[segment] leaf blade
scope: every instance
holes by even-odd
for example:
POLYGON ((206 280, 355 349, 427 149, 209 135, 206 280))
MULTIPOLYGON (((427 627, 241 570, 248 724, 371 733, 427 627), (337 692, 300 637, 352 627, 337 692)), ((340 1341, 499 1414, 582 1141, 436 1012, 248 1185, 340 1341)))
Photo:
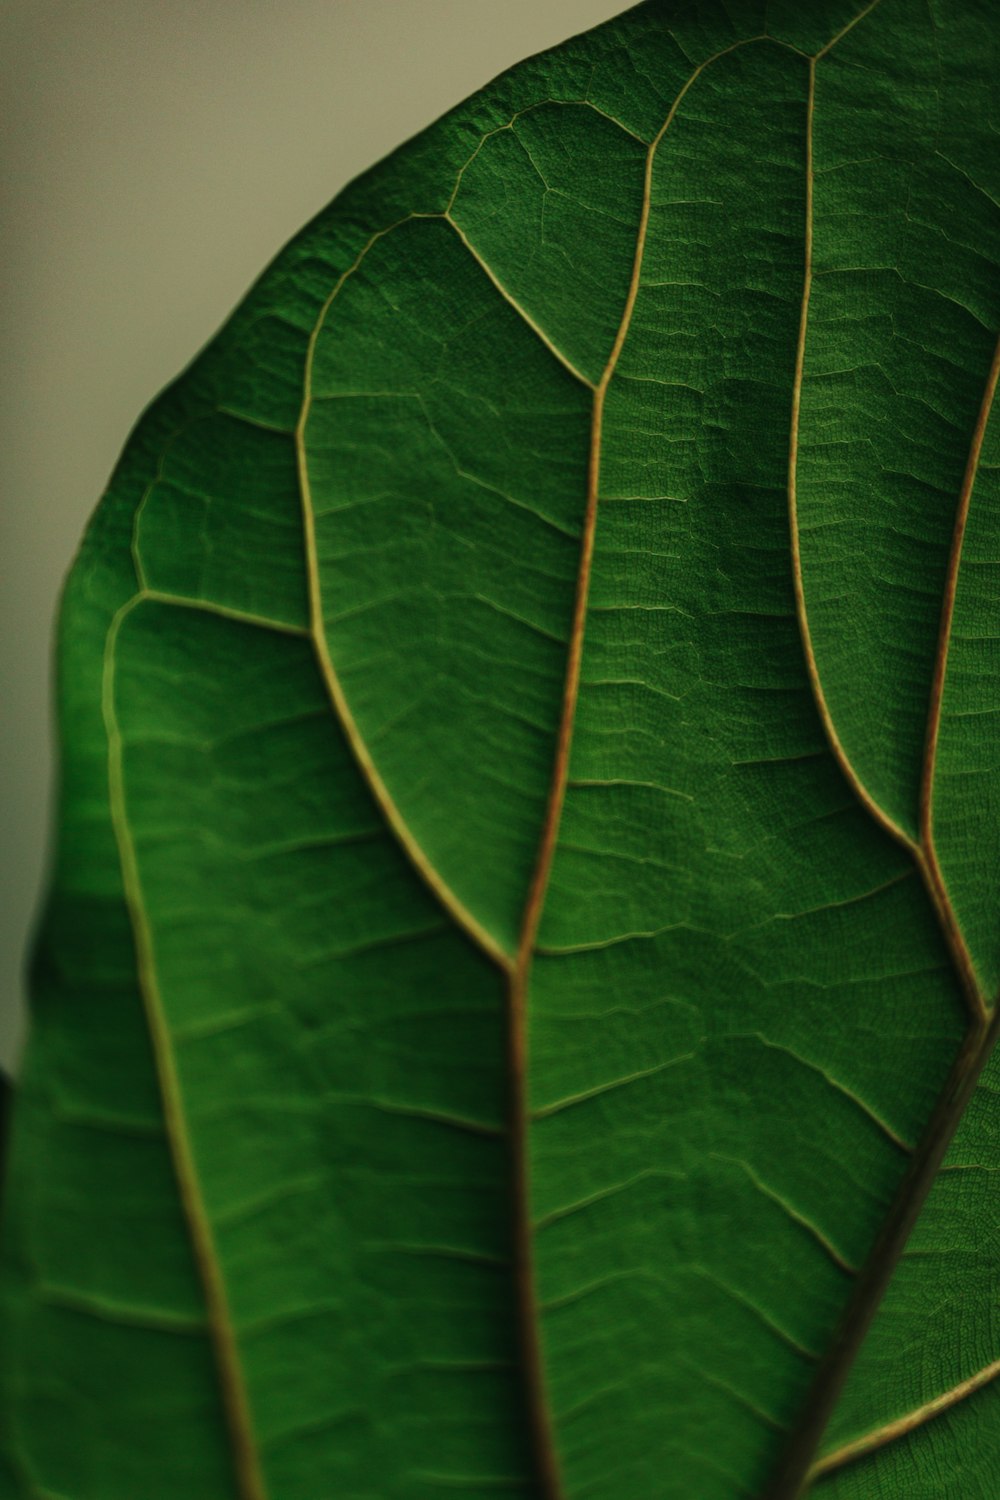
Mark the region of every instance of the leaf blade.
MULTIPOLYGON (((901 718, 886 677, 891 733, 873 738, 836 667, 863 636, 840 630, 810 532, 797 607, 784 514, 788 409, 801 349, 802 423, 821 437, 801 468, 802 517, 821 487, 824 294, 800 318, 809 116, 861 89, 856 137, 881 129, 901 171, 908 147, 877 98, 886 81, 917 102, 935 93, 930 31, 887 3, 824 7, 825 29, 776 5, 648 6, 505 77, 380 169, 293 247, 209 361, 214 373, 177 427, 157 439, 131 548, 141 584, 115 653, 125 799, 154 940, 182 1122, 234 1321, 233 1360, 249 1392, 246 1422, 268 1493, 294 1500, 320 1465, 354 1493, 411 1494, 495 1486, 550 1495, 650 1493, 668 1472, 706 1498, 762 1490, 801 1418, 812 1367, 830 1343, 960 1041, 963 1018, 945 881, 966 857, 959 837, 935 877, 907 795, 925 758, 913 700, 901 718), (630 204, 639 248, 628 283, 613 188, 630 204), (590 214, 596 233, 561 280, 554 268, 590 214), (798 638, 820 595, 813 683, 798 638), (517 207, 509 224, 489 220, 495 182, 517 207), (650 140, 644 204, 636 213, 636 169, 650 140), (520 1302, 521 1376, 508 1324, 520 1302), (815 685, 832 681, 825 736, 815 685)), ((936 610, 920 599, 921 660, 907 680, 931 680, 936 610)), ((880 595, 846 583, 877 636, 880 595)), ((821 258, 844 248, 832 214, 815 241, 821 258)), ((977 866, 961 905, 986 910, 977 866)), ((949 144, 964 183, 977 151, 949 144)), ((872 412, 851 409, 860 451, 872 412)), ((941 340, 918 367, 937 380, 941 340)), ((931 537, 944 573, 948 527, 931 537)), ((933 217, 926 173, 915 199, 933 217)), ((903 458, 921 434, 901 424, 903 458)), ((825 1484, 855 1483, 848 1464, 825 1484)))

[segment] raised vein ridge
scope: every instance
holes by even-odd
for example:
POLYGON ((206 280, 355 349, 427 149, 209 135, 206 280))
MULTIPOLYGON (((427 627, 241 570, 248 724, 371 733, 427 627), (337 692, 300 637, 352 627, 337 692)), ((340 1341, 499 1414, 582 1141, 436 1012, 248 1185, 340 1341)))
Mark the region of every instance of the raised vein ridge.
POLYGON ((337 279, 322 308, 311 333, 306 358, 303 403, 295 434, 295 441, 303 519, 311 635, 319 669, 332 706, 354 758, 375 801, 395 837, 417 873, 455 923, 490 959, 507 971, 511 960, 493 935, 478 920, 441 876, 414 836, 378 770, 353 715, 342 686, 327 644, 322 606, 322 592, 316 540, 315 514, 307 461, 305 433, 313 399, 312 374, 317 342, 332 305, 350 276, 359 268, 371 248, 400 224, 414 218, 441 218, 440 214, 411 214, 371 236, 350 267, 337 279))
POLYGON ((527 987, 554 856, 569 774, 569 763, 578 695, 599 498, 604 405, 629 329, 640 285, 651 203, 652 173, 658 149, 690 88, 709 65, 741 47, 771 39, 759 35, 732 44, 698 64, 677 94, 663 123, 647 149, 642 201, 632 271, 621 318, 606 365, 594 390, 586 503, 573 619, 568 650, 563 702, 547 806, 535 866, 524 911, 517 953, 509 981, 508 1044, 514 1231, 514 1264, 520 1337, 530 1431, 532 1435, 541 1500, 562 1500, 564 1492, 545 1387, 534 1260, 527 1141, 530 1121, 527 1098, 527 987))
POLYGON ((140 592, 116 612, 106 638, 101 703, 108 742, 109 802, 112 825, 119 853, 125 899, 135 942, 137 977, 145 1008, 168 1137, 182 1205, 205 1298, 209 1332, 218 1370, 223 1408, 229 1435, 239 1500, 268 1500, 224 1278, 194 1159, 169 1025, 164 1011, 156 967, 154 946, 126 810, 121 737, 114 704, 115 653, 121 625, 146 595, 140 592))
POLYGON ((802 1414, 770 1487, 765 1492, 766 1500, 797 1500, 814 1476, 815 1453, 856 1356, 866 1336, 947 1151, 998 1035, 999 1010, 988 1026, 973 1023, 953 1065, 929 1123, 861 1273, 837 1333, 820 1366, 802 1414))
MULTIPOLYGON (((986 427, 1000 375, 1000 341, 993 355, 960 489, 942 607, 941 623, 930 694, 920 798, 919 839, 913 840, 873 798, 850 761, 827 704, 811 639, 803 581, 797 519, 797 472, 798 440, 813 261, 813 132, 816 64, 837 41, 875 8, 876 0, 809 62, 806 146, 806 212, 803 291, 792 403, 788 493, 793 576, 800 631, 811 686, 830 749, 857 798, 876 823, 910 853, 928 891, 968 1009, 968 1030, 929 1122, 861 1274, 834 1341, 820 1367, 801 1418, 767 1494, 767 1500, 794 1500, 820 1474, 909 1430, 904 1419, 816 1463, 813 1457, 858 1351, 865 1338, 1000 1030, 1000 1010, 991 1009, 976 975, 974 964, 950 901, 935 850, 933 836, 933 780, 948 652, 964 532, 986 427)), ((950 1403, 922 1407, 924 1421, 950 1403)), ((955 1400, 968 1393, 965 1382, 955 1400)))
POLYGON ((881 1448, 909 1434, 991 1383, 1000 1376, 1000 1359, 991 1363, 949 1389, 916 1408, 825 1455, 814 1464, 808 1475, 810 1483, 876 1451, 881 1448))

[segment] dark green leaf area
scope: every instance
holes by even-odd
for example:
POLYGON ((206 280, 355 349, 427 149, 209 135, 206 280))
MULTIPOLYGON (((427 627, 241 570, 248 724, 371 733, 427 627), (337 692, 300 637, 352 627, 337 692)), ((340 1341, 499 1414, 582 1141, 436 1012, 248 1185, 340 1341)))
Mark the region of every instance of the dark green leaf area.
POLYGON ((201 1287, 176 1199, 175 1179, 134 972, 131 935, 118 892, 94 889, 58 897, 48 908, 42 961, 36 964, 34 1046, 48 1062, 44 1076, 29 1074, 18 1089, 17 1120, 22 1149, 11 1162, 5 1221, 5 1411, 19 1418, 10 1458, 17 1481, 8 1493, 20 1494, 30 1473, 40 1493, 66 1495, 139 1493, 166 1500, 181 1488, 198 1500, 214 1500, 236 1494, 201 1287), (190 1445, 178 1445, 151 1474, 147 1454, 171 1427, 192 1433, 190 1445))
POLYGON ((18 1085, 12 1148, 5 1187, 0 1404, 7 1469, 0 1469, 0 1493, 96 1497, 140 1494, 162 1500, 184 1493, 196 1500, 219 1500, 238 1495, 201 1285, 179 1200, 169 1145, 108 804, 108 749, 100 694, 109 619, 136 589, 130 545, 134 513, 183 412, 178 402, 173 412, 153 411, 136 434, 94 519, 65 591, 59 638, 59 700, 75 731, 62 759, 59 843, 51 893, 33 964, 31 1043, 18 1085))
POLYGON ((827 0, 811 5, 803 5, 800 0, 766 0, 755 7, 747 0, 739 7, 749 35, 756 23, 760 30, 812 56, 829 44, 830 40, 856 21, 863 8, 854 0, 827 0))
POLYGON ((505 1494, 532 1500, 992 1500, 1000 1487, 996 1065, 956 1086, 955 1057, 985 1060, 989 1006, 1000 981, 996 625, 1000 450, 991 416, 1000 307, 995 17, 980 0, 653 1, 506 74, 351 187, 285 250, 215 342, 140 424, 89 530, 66 592, 60 635, 60 842, 34 976, 34 1022, 13 1129, 0 1285, 4 1500, 317 1500, 441 1500, 505 1494))
POLYGON ((332 732, 323 688, 308 644, 253 627, 143 603, 120 626, 114 689, 129 829, 152 928, 163 1021, 173 1040, 205 1213, 222 1270, 268 1481, 276 1493, 305 1492, 318 1466, 348 1493, 362 1493, 373 1471, 385 1495, 430 1495, 459 1475, 513 1465, 508 1434, 517 1428, 507 1289, 500 1013, 495 970, 447 925, 372 812, 342 740, 332 732))
POLYGON ((1000 1468, 995 1457, 995 1433, 1000 1422, 1000 1389, 995 1384, 953 1409, 945 1412, 888 1447, 843 1469, 834 1479, 815 1488, 816 1500, 881 1500, 882 1496, 912 1500, 994 1500, 1000 1484, 1000 1468))
POLYGON ((197 417, 175 435, 165 452, 156 478, 143 495, 135 526, 135 551, 144 582, 149 589, 196 600, 209 599, 221 607, 304 628, 309 616, 302 562, 303 545, 301 514, 290 502, 297 490, 295 457, 289 433, 263 428, 217 408, 197 417))
POLYGON ((998 538, 1000 534, 1000 428, 995 420, 986 431, 967 527, 942 712, 942 727, 935 792, 938 844, 955 908, 960 913, 983 983, 992 993, 1000 984, 1000 943, 995 915, 1000 907, 1000 875, 992 852, 1000 846, 1000 780, 994 749, 1000 729, 1000 694, 995 675, 997 598, 1000 585, 998 538))
POLYGON ((539 1260, 553 1396, 571 1491, 654 1493, 658 1474, 683 1465, 699 1495, 723 1497, 762 1484, 815 1359, 826 1344, 952 1056, 961 1027, 945 955, 909 860, 870 824, 830 760, 803 664, 787 561, 787 401, 801 289, 801 70, 795 57, 764 45, 722 58, 692 88, 659 149, 643 275, 632 327, 608 400, 592 593, 569 785, 533 987, 530 1027, 538 1124, 533 1136, 539 1260), (663 1328, 678 1328, 679 1360, 657 1359, 663 1328), (597 1417, 630 1439, 612 1450, 595 1436, 597 1417), (582 1132, 615 1147, 583 1155, 572 1148, 582 1132), (711 1433, 694 1459, 691 1433, 711 1433), (876 1037, 892 1036, 892 1063, 876 1037))
POLYGON ((986 1497, 994 1495, 1000 1482, 1000 1457, 991 1438, 997 1419, 998 1319, 994 1294, 1000 1238, 1000 1205, 992 1185, 998 1167, 997 1096, 999 1072, 995 1055, 969 1106, 849 1380, 824 1441, 825 1455, 835 1455, 849 1445, 875 1444, 852 1465, 824 1476, 817 1496, 861 1497, 877 1483, 887 1492, 929 1500, 936 1495, 986 1497), (912 1416, 932 1412, 937 1404, 941 1414, 915 1423, 912 1416), (879 1435, 899 1431, 891 1442, 878 1442, 879 1435))
MULTIPOLYGON (((817 69, 815 124, 816 179, 815 258, 806 377, 803 384, 799 503, 804 580, 815 650, 822 665, 824 692, 843 743, 868 791, 899 824, 916 836, 927 711, 956 506, 1000 318, 1000 229, 995 211, 968 178, 969 164, 991 156, 990 127, 973 102, 989 95, 993 27, 954 5, 943 7, 956 51, 943 60, 934 27, 915 25, 905 6, 881 6, 877 25, 858 26, 817 69)), ((991 881, 952 894, 991 988, 1000 982, 1000 951, 992 918, 991 881), (989 938, 976 909, 981 901, 991 912, 989 938)), ((957 652, 966 649, 965 593, 976 586, 977 566, 964 554, 953 637, 957 652)), ((947 847, 955 808, 941 820, 945 876, 962 853, 947 847)), ((950 758, 951 716, 946 710, 940 755, 950 758)), ((971 523, 988 526, 977 496, 971 523)), ((956 690, 956 672, 948 673, 949 699, 956 690)), ((982 797, 974 781, 964 795, 982 797)))
POLYGON ((590 396, 501 295, 450 226, 440 219, 411 218, 374 242, 324 310, 311 371, 309 416, 304 435, 310 501, 315 517, 320 598, 328 647, 363 742, 377 749, 377 767, 413 836, 444 882, 509 951, 513 949, 544 813, 560 709, 587 480, 590 396))
POLYGON ((570 362, 596 383, 613 347, 629 288, 643 189, 647 143, 590 104, 552 103, 529 109, 486 138, 461 173, 449 214, 470 245, 570 362))

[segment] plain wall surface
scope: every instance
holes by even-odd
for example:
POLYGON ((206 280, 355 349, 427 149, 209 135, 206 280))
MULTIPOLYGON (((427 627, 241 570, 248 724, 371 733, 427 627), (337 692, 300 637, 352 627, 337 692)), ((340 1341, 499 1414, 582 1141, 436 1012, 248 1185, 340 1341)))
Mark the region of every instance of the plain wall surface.
POLYGON ((23 1028, 25 946, 41 892, 47 850, 51 769, 50 652, 55 605, 63 576, 128 432, 144 407, 208 340, 275 252, 354 176, 514 62, 618 13, 625 0, 1 0, 0 37, 3 272, 0 305, 4 361, 0 414, 0 516, 2 523, 3 846, 0 903, 0 1067, 15 1064, 23 1028))

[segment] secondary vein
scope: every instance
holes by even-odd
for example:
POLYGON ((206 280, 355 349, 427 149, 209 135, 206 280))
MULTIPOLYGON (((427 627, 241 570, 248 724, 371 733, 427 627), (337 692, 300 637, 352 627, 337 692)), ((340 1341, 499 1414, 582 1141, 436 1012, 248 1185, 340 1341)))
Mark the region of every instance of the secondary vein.
POLYGON ((858 800, 878 825, 912 854, 917 850, 914 840, 876 801, 858 774, 839 735, 828 704, 818 668, 805 595, 798 516, 798 466, 802 392, 813 272, 813 195, 814 191, 813 126, 816 58, 809 60, 807 111, 805 186, 804 274, 793 383, 788 465, 788 505, 793 584, 799 629, 811 690, 829 746, 838 765, 858 800))
POLYGON ((815 1463, 809 1473, 809 1481, 813 1482, 909 1434, 991 1383, 1000 1376, 1000 1360, 996 1360, 946 1391, 899 1417, 826 1454, 815 1463))
POLYGON ((813 134, 816 64, 842 36, 875 8, 875 0, 809 62, 807 110, 804 279, 791 415, 788 491, 790 534, 796 606, 809 679, 830 749, 853 791, 875 822, 907 849, 924 881, 966 1000, 969 1016, 967 1032, 927 1127, 861 1273, 839 1329, 813 1384, 802 1416, 767 1495, 768 1500, 796 1500, 816 1475, 815 1452, 857 1353, 866 1336, 998 1034, 1000 1009, 990 1010, 975 973, 973 962, 948 896, 934 849, 931 825, 931 794, 943 689, 962 542, 986 424, 1000 373, 1000 342, 995 352, 961 487, 942 612, 941 630, 931 693, 921 795, 920 835, 915 841, 881 808, 859 777, 838 734, 824 693, 811 640, 802 571, 797 513, 797 458, 808 317, 813 271, 813 134))
POLYGON ((124 894, 135 941, 137 976, 149 1027, 164 1116, 180 1196, 205 1297, 209 1331, 218 1367, 223 1408, 229 1433, 240 1500, 268 1500, 223 1275, 193 1153, 171 1032, 160 992, 153 940, 125 803, 122 737, 116 714, 114 690, 115 654, 122 623, 145 596, 140 593, 125 603, 112 620, 106 640, 102 684, 102 707, 108 744, 110 814, 120 860, 124 894))
POLYGON ((820 1367, 799 1422, 766 1495, 767 1500, 798 1500, 811 1481, 817 1448, 857 1354, 862 1345, 954 1135, 997 1038, 1000 1009, 988 1025, 973 1022, 949 1074, 926 1129, 861 1273, 836 1335, 820 1367))
POLYGON ((568 648, 563 698, 548 799, 534 869, 524 909, 517 952, 509 980, 508 1009, 509 1120, 512 1169, 513 1259, 522 1363, 529 1425, 532 1437, 541 1500, 560 1500, 564 1493, 545 1387, 533 1247, 527 1146, 530 1117, 527 1094, 527 989, 564 806, 580 681, 584 637, 597 521, 605 400, 629 331, 640 284, 651 206, 652 175, 657 151, 690 88, 707 67, 729 53, 766 37, 751 37, 726 47, 696 67, 674 99, 666 119, 647 149, 641 208, 631 275, 620 322, 605 367, 594 390, 590 436, 586 500, 575 600, 568 648))
POLYGON ((961 939, 936 852, 933 825, 933 797, 943 700, 964 538, 986 430, 1000 377, 1000 341, 998 337, 973 433, 959 495, 943 596, 938 642, 930 692, 919 806, 920 836, 942 921, 955 927, 953 946, 961 942, 959 952, 966 989, 979 998, 979 1008, 984 1007, 972 959, 961 939))
POLYGON ((915 839, 878 803, 856 769, 839 734, 824 691, 813 644, 804 584, 798 516, 798 463, 801 404, 813 271, 814 176, 813 135, 816 63, 880 2, 875 0, 809 62, 806 139, 804 277, 793 386, 788 465, 788 503, 793 582, 799 628, 811 690, 831 752, 856 797, 874 821, 909 853, 924 883, 959 978, 967 1007, 973 1020, 984 1021, 989 1011, 962 931, 952 906, 936 853, 931 828, 931 795, 943 688, 962 541, 985 429, 1000 371, 1000 341, 995 353, 961 488, 942 611, 938 651, 932 683, 921 788, 919 837, 915 839))
POLYGON ((314 510, 306 449, 306 430, 312 405, 312 374, 317 342, 334 302, 348 279, 358 270, 371 248, 399 225, 420 218, 441 218, 441 214, 411 214, 371 236, 352 264, 335 283, 322 308, 310 336, 306 358, 303 403, 295 434, 296 453, 302 506, 311 637, 323 683, 352 755, 392 833, 423 882, 462 931, 505 972, 511 969, 510 957, 443 879, 412 832, 376 766, 352 712, 335 667, 326 637, 314 510))

